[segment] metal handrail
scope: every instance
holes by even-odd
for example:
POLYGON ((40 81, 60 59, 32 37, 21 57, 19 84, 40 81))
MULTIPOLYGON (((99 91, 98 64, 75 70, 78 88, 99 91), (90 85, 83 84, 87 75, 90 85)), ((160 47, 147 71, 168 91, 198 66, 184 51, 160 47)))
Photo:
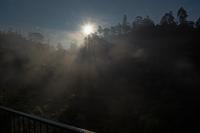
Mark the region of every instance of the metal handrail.
POLYGON ((43 118, 36 116, 28 114, 18 111, 16 111, 16 110, 1 106, 0 105, 0 110, 3 111, 7 112, 8 113, 16 115, 14 116, 19 116, 20 118, 20 116, 31 120, 34 121, 35 121, 51 126, 63 129, 64 130, 65 130, 76 133, 94 133, 94 132, 79 128, 69 125, 57 122, 43 118))

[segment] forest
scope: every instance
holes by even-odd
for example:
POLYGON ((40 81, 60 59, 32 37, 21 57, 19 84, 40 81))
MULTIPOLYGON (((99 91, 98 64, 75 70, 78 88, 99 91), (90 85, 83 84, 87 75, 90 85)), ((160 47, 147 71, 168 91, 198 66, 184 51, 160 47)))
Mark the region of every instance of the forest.
POLYGON ((143 17, 138 15, 133 22, 127 22, 127 15, 123 16, 122 22, 110 27, 105 27, 99 26, 97 32, 87 36, 84 41, 84 46, 78 47, 73 43, 69 49, 64 49, 61 43, 54 47, 46 43, 41 41, 43 37, 40 33, 33 33, 26 37, 14 31, 0 31, 0 103, 1 105, 46 118, 73 125, 101 133, 167 133, 190 132, 198 131, 199 129, 197 124, 199 112, 200 95, 200 57, 199 53, 200 47, 200 18, 194 22, 188 20, 188 11, 181 6, 176 15, 171 11, 164 14, 159 23, 157 25, 149 16, 143 17))

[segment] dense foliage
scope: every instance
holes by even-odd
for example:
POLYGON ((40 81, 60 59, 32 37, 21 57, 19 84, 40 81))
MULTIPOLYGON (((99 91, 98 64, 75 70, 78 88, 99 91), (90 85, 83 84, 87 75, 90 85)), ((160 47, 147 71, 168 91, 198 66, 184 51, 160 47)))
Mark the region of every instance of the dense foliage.
POLYGON ((140 133, 164 133, 191 132, 198 129, 197 122, 198 108, 200 100, 199 95, 199 88, 200 74, 199 63, 200 57, 199 53, 200 35, 200 18, 195 23, 187 20, 187 11, 181 7, 177 14, 179 22, 176 22, 172 12, 166 13, 161 19, 160 24, 155 24, 148 16, 143 18, 139 15, 131 25, 127 20, 127 16, 125 15, 121 24, 107 28, 99 27, 98 32, 85 38, 84 46, 77 48, 73 46, 65 51, 60 44, 56 49, 48 44, 25 38, 13 32, 0 32, 0 100, 1 104, 26 112, 49 118, 95 131, 105 133, 115 132, 116 133, 129 133, 133 132, 140 133))

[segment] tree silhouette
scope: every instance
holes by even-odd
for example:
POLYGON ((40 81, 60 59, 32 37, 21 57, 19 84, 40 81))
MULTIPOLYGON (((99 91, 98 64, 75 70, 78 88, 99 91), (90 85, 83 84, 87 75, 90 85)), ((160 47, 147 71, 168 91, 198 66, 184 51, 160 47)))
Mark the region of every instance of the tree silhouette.
POLYGON ((103 34, 103 28, 100 26, 98 26, 98 30, 97 31, 101 37, 103 34))
POLYGON ((122 26, 122 30, 123 34, 125 34, 129 32, 130 30, 131 29, 127 20, 127 15, 124 15, 123 18, 122 26))
POLYGON ((147 16, 143 18, 142 16, 137 16, 135 19, 134 23, 133 21, 133 28, 136 29, 142 29, 140 28, 145 29, 153 28, 155 25, 153 21, 154 20, 150 20, 152 19, 148 16, 147 16))
POLYGON ((56 47, 58 51, 63 51, 64 49, 62 44, 60 43, 58 43, 56 47))
POLYGON ((134 23, 133 21, 133 28, 137 28, 138 27, 142 24, 143 24, 143 17, 142 16, 137 16, 135 19, 134 23))
POLYGON ((161 26, 172 25, 170 26, 175 25, 176 25, 175 18, 173 15, 173 13, 171 10, 169 13, 165 13, 165 14, 161 19, 160 24, 161 26))
POLYGON ((186 23, 187 21, 188 14, 186 10, 182 7, 178 10, 177 16, 179 20, 179 23, 182 24, 186 23))
POLYGON ((148 16, 146 16, 143 20, 143 25, 144 23, 145 27, 150 28, 148 27, 153 28, 155 25, 153 21, 154 20, 150 20, 152 19, 148 16))
POLYGON ((127 15, 124 15, 123 17, 123 21, 122 25, 125 26, 128 24, 127 19, 127 15))
POLYGON ((112 26, 110 29, 111 34, 113 35, 117 35, 117 31, 116 26, 112 26))
POLYGON ((200 28, 200 17, 199 17, 196 22, 196 27, 199 28, 200 28))
POLYGON ((110 34, 110 29, 108 28, 104 28, 103 31, 104 37, 108 37, 110 34))
POLYGON ((122 25, 123 24, 119 23, 115 26, 116 32, 117 35, 121 35, 122 33, 122 25))
POLYGON ((44 40, 44 36, 40 33, 36 33, 38 32, 34 33, 29 33, 29 39, 33 41, 42 42, 44 40))

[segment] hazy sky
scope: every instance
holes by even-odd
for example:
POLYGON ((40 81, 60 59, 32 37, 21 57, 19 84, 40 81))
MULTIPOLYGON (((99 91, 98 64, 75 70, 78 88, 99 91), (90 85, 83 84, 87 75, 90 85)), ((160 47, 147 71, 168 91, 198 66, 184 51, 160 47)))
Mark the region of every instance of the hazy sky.
POLYGON ((55 31, 70 32, 79 30, 81 24, 89 20, 98 24, 103 25, 108 25, 115 24, 120 22, 123 14, 127 14, 130 21, 133 21, 136 16, 139 15, 144 16, 149 15, 154 21, 158 22, 161 16, 166 12, 170 10, 174 11, 175 16, 179 7, 183 6, 189 11, 190 19, 195 20, 200 14, 200 0, 0 0, 0 26, 4 25, 16 27, 22 27, 27 30, 40 29, 40 30, 44 29, 50 32, 55 31))

